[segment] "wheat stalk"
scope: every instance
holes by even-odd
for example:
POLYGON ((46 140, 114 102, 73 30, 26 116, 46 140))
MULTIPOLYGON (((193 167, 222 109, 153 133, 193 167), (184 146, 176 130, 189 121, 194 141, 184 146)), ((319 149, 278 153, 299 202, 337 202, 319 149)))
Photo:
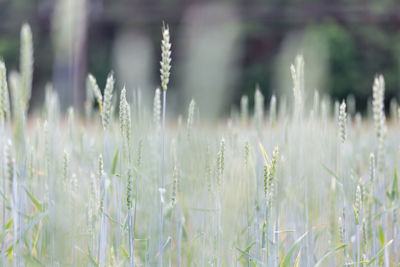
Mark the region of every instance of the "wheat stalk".
POLYGON ((163 207, 163 194, 165 191, 165 124, 166 102, 166 94, 168 87, 171 65, 171 47, 169 29, 167 24, 163 24, 162 30, 161 53, 162 61, 161 59, 160 66, 161 66, 160 71, 161 86, 163 90, 162 120, 162 146, 161 175, 160 200, 160 229, 159 252, 159 256, 158 263, 159 267, 162 267, 163 257, 163 248, 162 248, 164 228, 163 207))

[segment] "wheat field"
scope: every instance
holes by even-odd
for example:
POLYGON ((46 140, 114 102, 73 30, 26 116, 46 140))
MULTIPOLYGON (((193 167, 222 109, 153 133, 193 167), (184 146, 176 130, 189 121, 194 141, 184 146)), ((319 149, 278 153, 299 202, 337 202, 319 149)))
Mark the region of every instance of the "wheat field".
POLYGON ((171 43, 168 26, 164 24, 161 36, 160 88, 155 90, 153 104, 141 102, 140 91, 127 88, 114 88, 115 80, 111 70, 105 85, 98 85, 95 77, 88 73, 85 110, 80 112, 70 108, 65 114, 60 111, 60 100, 50 84, 46 87, 45 99, 41 109, 28 114, 34 68, 33 38, 29 25, 25 24, 21 30, 20 70, 6 70, 6 63, 0 62, 0 162, 1 200, 0 261, 2 266, 398 266, 400 257, 399 196, 399 188, 396 171, 400 159, 399 110, 394 100, 390 106, 390 120, 386 119, 384 78, 381 74, 371 78, 371 102, 367 114, 356 113, 354 101, 334 100, 315 91, 313 95, 307 95, 304 86, 304 58, 298 55, 287 69, 293 77, 293 95, 265 99, 258 88, 251 104, 249 95, 242 97, 238 108, 228 116, 213 122, 203 119, 194 99, 187 106, 187 113, 176 117, 168 114, 167 94, 171 68, 171 43))

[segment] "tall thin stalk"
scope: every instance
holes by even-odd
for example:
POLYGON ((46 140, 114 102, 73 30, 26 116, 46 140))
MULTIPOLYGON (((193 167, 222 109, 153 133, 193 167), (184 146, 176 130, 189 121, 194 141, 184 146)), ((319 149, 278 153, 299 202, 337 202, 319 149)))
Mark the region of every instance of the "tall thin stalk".
POLYGON ((264 157, 265 162, 264 169, 264 187, 265 205, 264 220, 262 240, 262 255, 261 259, 264 264, 264 249, 266 252, 266 256, 267 260, 266 265, 271 265, 270 259, 272 260, 270 256, 269 241, 269 228, 270 218, 272 214, 271 210, 272 206, 272 201, 274 189, 273 190, 274 183, 274 179, 276 170, 276 166, 278 157, 278 147, 275 147, 271 159, 269 159, 262 146, 261 147, 264 157))
MULTIPOLYGON (((377 177, 378 187, 378 197, 382 204, 384 208, 387 204, 387 199, 385 195, 385 159, 385 145, 387 132, 385 111, 384 106, 385 84, 384 79, 382 75, 375 76, 373 87, 373 99, 372 104, 374 123, 375 121, 376 134, 378 143, 377 148, 377 159, 376 164, 378 173, 377 177)), ((386 247, 384 250, 384 266, 387 267, 389 266, 389 249, 386 247)), ((386 227, 391 228, 388 224, 388 213, 382 214, 382 227, 386 227)), ((386 230, 384 233, 384 239, 388 241, 388 233, 386 230)))
MULTIPOLYGON (((16 214, 15 214, 17 221, 14 221, 14 226, 17 227, 17 235, 15 236, 18 241, 22 241, 21 238, 24 232, 24 217, 21 215, 25 214, 25 192, 24 188, 25 184, 26 160, 26 117, 31 94, 33 70, 33 49, 32 32, 30 27, 28 24, 24 24, 21 28, 20 36, 21 40, 20 53, 20 73, 12 73, 10 80, 13 90, 12 95, 14 116, 16 124, 14 136, 16 147, 16 155, 18 172, 15 172, 14 180, 18 179, 14 185, 18 185, 15 191, 16 194, 18 190, 18 197, 15 204, 16 214)), ((20 266, 21 262, 21 255, 23 247, 23 242, 19 242, 15 244, 16 258, 17 266, 20 266)))
POLYGON ((112 95, 114 87, 114 79, 112 71, 108 76, 104 92, 102 107, 103 107, 102 114, 102 121, 104 133, 104 139, 103 152, 105 157, 104 160, 105 168, 107 171, 104 171, 102 175, 102 187, 103 191, 102 202, 102 209, 100 229, 99 266, 105 266, 106 257, 107 235, 107 221, 106 217, 107 203, 107 189, 108 185, 107 172, 109 169, 110 160, 109 133, 108 133, 110 125, 112 112, 112 95))
POLYGON ((160 204, 160 229, 159 250, 159 254, 158 263, 159 267, 162 267, 163 263, 163 237, 164 229, 163 207, 164 203, 163 195, 165 191, 165 127, 166 100, 166 94, 168 86, 171 66, 171 47, 169 31, 168 25, 163 24, 162 30, 162 34, 163 38, 161 43, 162 59, 160 63, 161 67, 160 71, 161 85, 163 92, 162 118, 162 131, 161 135, 162 140, 161 145, 161 169, 160 204))
MULTIPOLYGON (((127 160, 128 165, 127 178, 127 197, 128 219, 128 228, 129 250, 129 266, 132 267, 135 265, 134 254, 134 240, 133 223, 132 214, 133 210, 132 206, 133 176, 131 166, 130 168, 131 162, 131 116, 130 107, 126 99, 126 91, 125 87, 121 90, 120 103, 120 119, 121 143, 121 154, 122 154, 120 162, 121 162, 121 177, 124 172, 122 164, 123 160, 127 160)), ((118 230, 120 230, 120 217, 118 214, 118 230)), ((121 186, 121 182, 119 179, 119 187, 121 186)), ((120 250, 118 248, 117 252, 120 250)))
MULTIPOLYGON (((347 137, 346 124, 347 123, 346 104, 344 100, 343 100, 339 108, 338 113, 338 133, 339 139, 340 141, 338 146, 337 161, 337 171, 340 177, 342 177, 342 191, 343 211, 342 215, 343 221, 342 229, 343 233, 343 242, 346 242, 346 209, 345 188, 345 184, 344 175, 342 169, 342 162, 343 146, 345 142, 347 137)), ((344 247, 343 252, 344 258, 344 262, 346 262, 346 247, 344 247)))
MULTIPOLYGON (((4 62, 0 60, 0 137, 0 147, 3 148, 6 142, 7 135, 6 124, 6 119, 8 122, 9 114, 9 99, 8 92, 7 79, 6 68, 4 62)), ((5 227, 7 222, 6 215, 6 182, 5 167, 5 163, 4 165, 5 159, 4 151, 3 149, 0 150, 1 172, 3 178, 2 185, 3 186, 2 191, 4 195, 3 200, 3 207, 2 211, 3 227, 5 227)))

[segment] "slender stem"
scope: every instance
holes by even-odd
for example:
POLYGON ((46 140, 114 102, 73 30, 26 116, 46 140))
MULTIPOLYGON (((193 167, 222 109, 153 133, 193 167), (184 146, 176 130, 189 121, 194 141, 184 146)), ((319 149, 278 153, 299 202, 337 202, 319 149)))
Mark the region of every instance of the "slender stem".
MULTIPOLYGON (((182 223, 180 214, 179 209, 178 209, 176 217, 177 222, 178 226, 177 250, 178 250, 177 257, 177 265, 175 266, 180 267, 181 265, 181 246, 182 228, 182 223)), ((202 258, 204 259, 204 255, 202 258)), ((203 251, 204 253, 204 250, 203 251)))
POLYGON ((171 211, 171 218, 170 229, 170 233, 171 241, 169 245, 169 267, 171 267, 172 261, 172 242, 173 232, 173 228, 174 224, 173 223, 173 219, 176 213, 176 207, 174 206, 171 211))
MULTIPOLYGON (((13 215, 13 241, 13 246, 16 247, 18 240, 18 223, 19 225, 18 207, 19 203, 18 202, 19 197, 17 187, 18 189, 18 182, 16 178, 16 171, 14 170, 13 174, 12 185, 13 195, 12 193, 13 199, 13 207, 12 211, 13 215)), ((17 250, 13 251, 13 257, 16 257, 17 265, 18 263, 18 252, 17 250)))
MULTIPOLYGON (((1 169, 3 180, 3 185, 2 183, 3 188, 3 192, 2 192, 4 196, 3 201, 3 207, 2 214, 3 224, 4 230, 7 223, 6 216, 6 195, 7 197, 6 190, 6 181, 5 168, 4 161, 5 153, 4 155, 4 150, 3 148, 0 152, 1 158, 0 157, 1 163, 1 169)), ((4 146, 5 140, 5 132, 4 123, 5 122, 1 121, 0 129, 1 133, 1 148, 5 147, 4 146)))
POLYGON ((136 219, 136 215, 137 203, 136 204, 137 199, 137 195, 138 193, 136 183, 135 186, 135 197, 134 212, 133 225, 132 238, 131 236, 132 242, 132 265, 135 266, 134 250, 135 238, 136 219))
POLYGON ((25 206, 25 199, 24 186, 25 182, 26 160, 26 141, 25 136, 26 122, 25 117, 26 119, 26 111, 24 111, 24 115, 21 121, 22 125, 22 134, 21 139, 19 143, 20 145, 19 149, 18 172, 14 174, 14 179, 18 181, 16 191, 17 189, 19 195, 16 207, 17 211, 16 215, 18 219, 18 223, 16 223, 17 227, 17 242, 16 250, 17 256, 16 258, 17 266, 22 266, 22 261, 21 256, 23 248, 23 244, 22 240, 24 228, 24 224, 25 206))
POLYGON ((166 92, 164 89, 163 94, 163 101, 162 120, 162 159, 161 168, 162 184, 162 188, 166 187, 165 186, 165 175, 164 171, 165 165, 165 123, 166 105, 166 92))
MULTIPOLYGON (((346 243, 346 209, 345 190, 345 182, 344 175, 342 171, 343 167, 342 166, 342 156, 343 146, 340 142, 337 148, 337 171, 338 175, 342 178, 342 185, 341 187, 342 191, 343 211, 342 209, 343 235, 343 242, 346 243)), ((347 250, 345 246, 343 249, 343 263, 346 264, 346 258, 347 250)))
POLYGON ((161 185, 160 192, 161 196, 160 201, 160 230, 159 251, 159 259, 158 263, 159 267, 162 267, 163 257, 163 250, 162 246, 163 238, 163 230, 164 226, 162 225, 164 224, 163 217, 163 198, 162 194, 164 193, 165 183, 165 124, 166 102, 166 90, 163 90, 163 95, 162 116, 162 134, 161 139, 162 137, 161 168, 161 185))
POLYGON ((356 226, 356 251, 357 249, 356 254, 357 254, 356 257, 356 267, 359 267, 360 265, 360 258, 361 260, 360 255, 360 226, 358 223, 356 226))
POLYGON ((128 219, 129 241, 129 265, 130 267, 134 266, 134 262, 133 247, 134 244, 132 243, 134 242, 132 236, 132 216, 131 214, 132 210, 129 210, 128 213, 128 219))
POLYGON ((217 218, 217 267, 220 267, 221 265, 221 205, 220 194, 218 191, 217 196, 217 213, 218 211, 217 218))
POLYGON ((262 242, 261 259, 263 265, 268 263, 263 262, 266 255, 267 259, 268 259, 268 219, 268 199, 269 195, 267 192, 267 196, 265 199, 265 207, 264 218, 265 228, 264 230, 264 225, 263 223, 262 238, 262 242), (265 254, 263 253, 266 252, 265 254))
MULTIPOLYGON (((102 216, 100 224, 100 228, 99 249, 99 265, 100 267, 105 266, 105 260, 106 244, 107 226, 106 217, 107 199, 107 195, 106 180, 107 178, 105 173, 103 173, 102 178, 102 183, 104 192, 103 193, 103 199, 102 216)), ((108 170, 109 155, 108 144, 108 136, 107 131, 104 131, 104 148, 103 146, 104 152, 104 162, 105 170, 108 170)))
POLYGON ((122 190, 121 181, 122 177, 124 177, 123 172, 124 171, 123 164, 123 156, 124 158, 123 152, 124 144, 124 140, 122 137, 122 141, 121 143, 119 152, 120 170, 120 179, 116 179, 117 183, 118 192, 116 193, 117 197, 117 206, 118 204, 117 213, 116 236, 116 240, 117 244, 116 249, 116 261, 117 265, 119 265, 120 245, 121 235, 120 231, 121 219, 122 197, 121 199, 122 190))
MULTIPOLYGON (((202 252, 201 267, 204 267, 205 261, 205 241, 206 237, 205 220, 205 216, 203 216, 202 225, 203 232, 202 235, 202 252)), ((180 267, 180 247, 181 231, 180 222, 179 224, 179 228, 178 245, 178 265, 176 266, 180 267)))

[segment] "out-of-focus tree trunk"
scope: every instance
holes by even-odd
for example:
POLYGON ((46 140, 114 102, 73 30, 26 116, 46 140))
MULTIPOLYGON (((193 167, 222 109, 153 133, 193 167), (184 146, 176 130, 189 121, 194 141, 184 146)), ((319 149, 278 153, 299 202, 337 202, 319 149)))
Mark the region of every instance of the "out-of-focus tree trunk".
POLYGON ((81 111, 84 103, 85 97, 85 80, 87 64, 87 7, 86 0, 79 0, 83 2, 82 7, 82 13, 80 17, 80 23, 78 24, 78 28, 76 44, 75 51, 74 65, 73 69, 74 75, 73 74, 74 82, 74 105, 76 109, 81 111))
POLYGON ((87 0, 58 0, 55 4, 53 19, 53 30, 52 34, 54 51, 53 79, 54 87, 59 94, 61 110, 65 111, 70 106, 75 106, 76 109, 82 110, 85 95, 84 88, 84 82, 86 70, 87 12, 87 0))

